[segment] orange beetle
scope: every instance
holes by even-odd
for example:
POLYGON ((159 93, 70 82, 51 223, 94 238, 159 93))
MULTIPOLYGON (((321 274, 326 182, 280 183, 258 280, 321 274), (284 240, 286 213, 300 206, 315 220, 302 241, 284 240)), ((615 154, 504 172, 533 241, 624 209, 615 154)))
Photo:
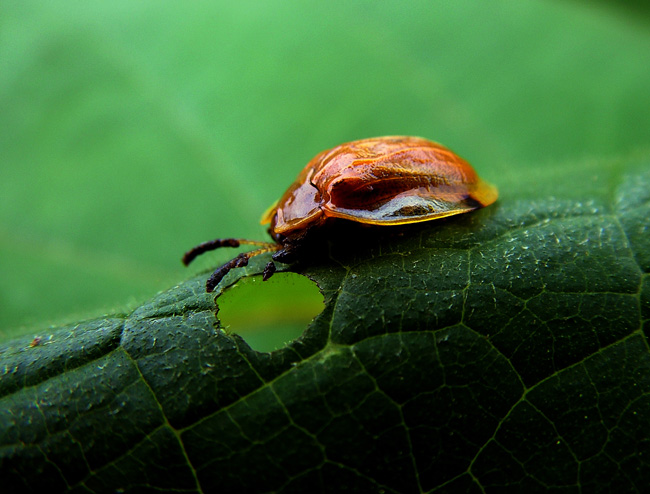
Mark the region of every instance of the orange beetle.
POLYGON ((402 136, 391 136, 359 140, 343 144, 322 152, 311 160, 279 200, 262 215, 262 224, 270 223, 269 233, 275 242, 264 242, 241 239, 217 239, 200 244, 186 253, 182 262, 187 265, 200 254, 221 247, 237 247, 243 243, 261 247, 239 255, 216 270, 207 281, 206 288, 210 293, 231 269, 246 266, 250 258, 266 252, 274 252, 263 273, 263 279, 267 280, 276 270, 274 261, 289 263, 296 260, 307 237, 330 218, 339 218, 372 225, 398 225, 426 221, 463 213, 487 206, 496 201, 498 193, 495 187, 480 179, 468 163, 448 149, 438 144, 422 138, 402 136))

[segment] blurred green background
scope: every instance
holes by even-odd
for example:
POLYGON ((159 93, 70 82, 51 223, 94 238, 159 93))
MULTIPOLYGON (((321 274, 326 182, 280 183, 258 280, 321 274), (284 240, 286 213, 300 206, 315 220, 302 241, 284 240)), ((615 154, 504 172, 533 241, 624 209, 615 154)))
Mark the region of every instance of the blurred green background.
MULTIPOLYGON (((179 262, 183 252, 200 241, 227 236, 266 239, 259 217, 317 152, 348 140, 388 134, 414 134, 442 142, 470 161, 483 177, 501 186, 502 200, 506 200, 522 169, 603 159, 620 159, 650 152, 650 21, 642 6, 628 10, 618 4, 577 2, 460 1, 196 2, 127 1, 91 2, 3 1, 0 28, 0 339, 60 323, 128 309, 193 274, 227 260, 233 252, 216 252, 199 259, 188 271, 179 262)), ((269 285, 290 296, 284 298, 259 283, 223 318, 236 332, 238 317, 283 327, 317 312, 320 302, 309 284, 286 274, 269 285)))

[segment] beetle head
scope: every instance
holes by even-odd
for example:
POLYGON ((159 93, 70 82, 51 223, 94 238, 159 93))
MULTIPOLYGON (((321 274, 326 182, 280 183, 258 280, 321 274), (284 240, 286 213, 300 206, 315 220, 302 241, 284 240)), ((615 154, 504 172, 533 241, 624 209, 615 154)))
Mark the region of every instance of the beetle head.
POLYGON ((325 219, 320 206, 322 201, 320 191, 308 180, 312 170, 307 170, 308 173, 303 172, 304 177, 300 177, 285 193, 279 200, 275 209, 272 213, 272 218, 263 218, 263 222, 271 220, 270 234, 278 243, 283 243, 277 235, 287 238, 303 236, 302 232, 310 229, 319 224, 325 219))

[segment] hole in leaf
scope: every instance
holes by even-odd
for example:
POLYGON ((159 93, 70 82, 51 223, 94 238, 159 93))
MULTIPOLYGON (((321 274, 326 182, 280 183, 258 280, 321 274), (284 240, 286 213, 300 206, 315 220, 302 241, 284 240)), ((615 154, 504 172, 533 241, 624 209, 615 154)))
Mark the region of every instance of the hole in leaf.
POLYGON ((323 297, 315 283, 303 276, 293 273, 277 273, 264 283, 261 276, 247 277, 241 279, 222 294, 217 301, 219 308, 218 316, 224 329, 239 335, 257 352, 268 352, 281 348, 301 335, 310 323, 324 308, 323 297))

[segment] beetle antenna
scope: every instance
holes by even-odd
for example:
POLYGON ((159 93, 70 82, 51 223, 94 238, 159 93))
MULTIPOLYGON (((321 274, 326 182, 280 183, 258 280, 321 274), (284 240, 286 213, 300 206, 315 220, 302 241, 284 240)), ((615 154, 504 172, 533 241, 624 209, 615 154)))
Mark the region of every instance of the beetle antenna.
POLYGON ((214 250, 221 247, 238 247, 242 244, 262 246, 267 247, 276 245, 268 242, 255 241, 244 239, 226 238, 228 239, 216 239, 199 244, 184 254, 182 261, 185 266, 187 266, 198 256, 206 252, 214 250))
MULTIPOLYGON (((250 258, 271 251, 278 250, 280 246, 278 244, 264 243, 257 243, 265 246, 265 247, 240 254, 214 271, 208 279, 206 283, 206 292, 212 292, 215 288, 231 269, 247 266, 250 258)), ((263 275, 263 280, 266 281, 275 271, 275 266, 271 260, 265 267, 263 275)))

